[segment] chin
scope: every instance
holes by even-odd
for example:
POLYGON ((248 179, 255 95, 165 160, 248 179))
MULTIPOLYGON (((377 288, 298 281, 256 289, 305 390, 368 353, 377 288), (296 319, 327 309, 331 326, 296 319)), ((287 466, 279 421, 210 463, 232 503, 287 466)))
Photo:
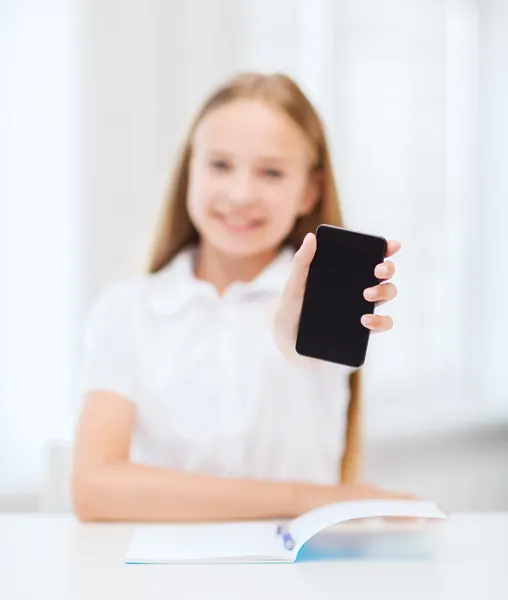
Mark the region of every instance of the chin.
POLYGON ((270 252, 273 249, 274 245, 259 244, 251 243, 243 243, 240 241, 234 241, 216 240, 214 241, 210 240, 211 244, 217 251, 226 256, 240 259, 245 258, 249 258, 270 252))
POLYGON ((224 255, 233 258, 250 258, 272 252, 274 248, 278 247, 280 244, 278 237, 272 236, 266 231, 259 231, 254 234, 250 233, 243 235, 230 234, 229 232, 218 232, 214 235, 208 236, 208 243, 219 252, 224 255))

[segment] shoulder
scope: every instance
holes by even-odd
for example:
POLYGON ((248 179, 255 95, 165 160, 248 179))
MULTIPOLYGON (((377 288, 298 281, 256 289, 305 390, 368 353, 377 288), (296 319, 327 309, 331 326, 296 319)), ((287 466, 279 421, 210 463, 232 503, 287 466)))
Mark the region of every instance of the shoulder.
POLYGON ((158 272, 140 275, 111 283, 103 287, 98 294, 92 307, 92 314, 110 314, 114 316, 124 315, 128 313, 139 313, 156 309, 162 295, 174 295, 184 283, 185 265, 189 259, 186 252, 179 254, 166 266, 158 272))
POLYGON ((159 278, 157 274, 148 274, 110 283, 101 289, 85 316, 84 322, 85 344, 91 348, 114 345, 127 344, 138 335, 140 324, 145 323, 151 312, 150 308, 154 287, 159 278))
POLYGON ((146 275, 119 281, 104 286, 97 295, 90 311, 94 314, 116 314, 130 310, 138 306, 143 299, 149 292, 152 285, 154 276, 150 275, 146 275))

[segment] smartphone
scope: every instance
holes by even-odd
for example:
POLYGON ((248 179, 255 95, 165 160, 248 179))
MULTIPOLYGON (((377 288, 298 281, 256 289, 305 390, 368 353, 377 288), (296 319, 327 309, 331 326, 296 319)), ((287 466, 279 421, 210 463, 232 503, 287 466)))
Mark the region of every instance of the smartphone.
POLYGON ((338 227, 322 224, 316 229, 317 249, 309 270, 297 334, 296 351, 301 355, 357 368, 364 364, 366 356, 370 332, 361 322, 362 315, 374 312, 375 303, 365 299, 363 293, 365 289, 377 285, 380 281, 374 274, 375 266, 385 260, 387 241, 382 237, 353 231, 338 227))

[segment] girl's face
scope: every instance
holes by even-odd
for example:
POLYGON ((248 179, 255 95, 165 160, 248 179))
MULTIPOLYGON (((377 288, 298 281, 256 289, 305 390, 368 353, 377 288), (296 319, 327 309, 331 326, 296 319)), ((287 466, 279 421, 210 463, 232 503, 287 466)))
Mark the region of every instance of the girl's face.
POLYGON ((234 101, 212 111, 199 124, 195 133, 190 167, 187 205, 190 217, 204 242, 224 255, 237 258, 250 257, 275 250, 290 233, 298 217, 311 211, 319 195, 319 186, 315 175, 311 175, 312 148, 304 135, 283 113, 261 101, 243 99, 234 101))

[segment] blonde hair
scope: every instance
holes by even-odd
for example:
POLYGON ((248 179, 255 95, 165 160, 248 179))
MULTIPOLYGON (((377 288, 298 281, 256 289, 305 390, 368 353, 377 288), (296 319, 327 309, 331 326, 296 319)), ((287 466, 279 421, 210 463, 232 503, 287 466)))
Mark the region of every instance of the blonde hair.
MULTIPOLYGON (((286 241, 296 249, 300 247, 306 234, 314 231, 321 222, 343 227, 338 194, 333 172, 329 149, 323 125, 314 107, 297 84, 290 77, 280 74, 245 73, 235 77, 218 88, 204 103, 195 117, 181 151, 164 198, 163 207, 149 258, 148 271, 154 273, 162 269, 185 247, 199 241, 198 233, 192 223, 187 210, 187 196, 193 137, 196 129, 204 117, 214 110, 238 99, 259 99, 281 111, 291 119, 306 136, 314 150, 314 160, 313 169, 322 175, 321 196, 311 212, 299 218, 286 241)), ((351 395, 349 404, 345 448, 341 464, 341 480, 350 482, 358 479, 360 464, 360 416, 359 412, 360 396, 360 374, 357 370, 350 378, 351 395)))

